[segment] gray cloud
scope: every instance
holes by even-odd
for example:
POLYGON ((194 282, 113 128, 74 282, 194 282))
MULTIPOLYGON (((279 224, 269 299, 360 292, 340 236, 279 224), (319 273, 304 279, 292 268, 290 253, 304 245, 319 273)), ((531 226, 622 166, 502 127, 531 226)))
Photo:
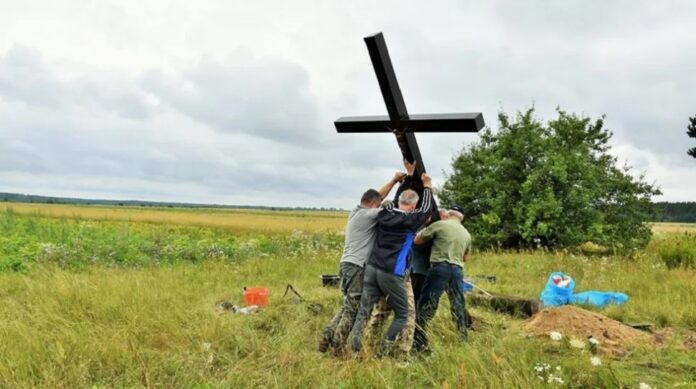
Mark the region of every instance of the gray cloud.
POLYGON ((17 45, 11 47, 5 55, 0 58, 0 95, 10 100, 20 101, 27 105, 45 108, 64 109, 78 105, 90 109, 94 107, 108 110, 126 118, 139 119, 147 118, 154 110, 153 104, 148 102, 148 96, 131 81, 114 74, 94 72, 83 77, 72 79, 63 78, 46 64, 39 50, 17 45))
MULTIPOLYGON (((541 119, 553 118, 555 106, 592 116, 607 115, 607 126, 615 132, 613 143, 618 157, 662 186, 666 200, 694 200, 693 161, 686 156, 686 118, 695 115, 691 93, 696 87, 696 44, 692 39, 696 17, 692 3, 616 2, 607 4, 492 1, 475 5, 446 0, 430 4, 371 3, 367 12, 331 4, 318 8, 313 2, 301 0, 290 7, 270 7, 259 4, 220 4, 203 7, 167 3, 163 13, 141 4, 97 5, 76 13, 67 2, 59 15, 34 9, 31 17, 43 23, 45 31, 0 6, 0 190, 60 195, 268 205, 351 206, 366 187, 379 187, 399 166, 400 155, 392 134, 336 134, 331 122, 339 116, 387 113, 361 37, 383 29, 410 113, 482 111, 491 128, 500 107, 510 112, 534 104, 541 119)), ((477 139, 476 134, 418 134, 427 169, 442 183, 452 157, 462 146, 477 139)))
POLYGON ((0 93, 5 97, 18 100, 28 104, 42 106, 57 107, 61 105, 62 99, 66 92, 62 83, 55 79, 43 62, 39 51, 19 46, 13 46, 6 55, 0 58, 0 93))
POLYGON ((169 75, 156 71, 149 72, 143 78, 143 85, 171 107, 218 130, 229 133, 243 133, 280 141, 305 144, 312 143, 317 137, 317 104, 309 90, 309 76, 305 68, 278 58, 253 58, 247 51, 241 51, 224 63, 205 56, 194 66, 174 75, 169 75))
MULTIPOLYGON (((38 190, 51 194, 98 196, 109 193, 107 197, 165 199, 184 201, 208 201, 284 205, 291 201, 298 205, 313 206, 324 197, 325 204, 341 198, 342 179, 326 161, 343 152, 335 149, 336 144, 351 144, 342 140, 334 145, 316 134, 320 129, 316 125, 288 128, 288 133, 272 133, 283 129, 282 114, 259 119, 247 110, 236 115, 250 118, 244 131, 222 131, 211 118, 192 115, 189 107, 161 102, 173 97, 156 88, 138 90, 134 85, 147 84, 151 75, 124 80, 111 74, 104 74, 99 83, 88 81, 94 77, 62 80, 45 66, 38 51, 23 48, 19 51, 31 53, 20 68, 16 48, 1 59, 6 74, 19 75, 18 67, 29 74, 26 78, 41 78, 42 84, 34 88, 4 87, 0 94, 0 116, 3 120, 0 129, 0 182, 13 185, 6 190, 32 192, 38 190), (152 102, 145 111, 131 110, 125 114, 124 107, 138 107, 140 102, 149 98, 152 102), (33 96, 40 94, 60 96, 47 104, 33 96), (322 141, 324 147, 304 148, 322 141), (188 193, 177 193, 184 187, 188 193), (265 122, 273 125, 260 128, 265 122), (195 198, 202 193, 205 199, 195 198)), ((221 82, 211 79, 197 86, 200 95, 222 96, 218 86, 228 74, 218 75, 221 82)), ((303 72, 296 71, 266 77, 267 82, 281 87, 296 84, 294 76, 303 72)), ((257 102, 268 102, 273 110, 273 101, 265 101, 268 90, 256 94, 253 88, 245 90, 252 109, 257 102)), ((276 104, 298 104, 297 98, 279 96, 276 104)), ((229 102, 216 104, 218 108, 228 107, 227 113, 239 107, 229 102)), ((185 70, 171 78, 180 83, 191 71, 185 70)), ((306 115, 310 117, 317 108, 307 101, 306 115)), ((355 156, 350 148, 343 150, 346 161, 355 156)), ((376 159, 364 158, 368 165, 376 159)), ((273 70, 273 60, 267 66, 273 70)), ((215 79, 216 73, 206 75, 215 79)))

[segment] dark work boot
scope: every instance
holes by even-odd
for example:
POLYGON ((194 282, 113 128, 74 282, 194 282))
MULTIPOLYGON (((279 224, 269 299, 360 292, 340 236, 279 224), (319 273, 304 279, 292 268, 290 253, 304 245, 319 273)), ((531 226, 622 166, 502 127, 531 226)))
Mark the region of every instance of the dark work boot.
POLYGON ((320 339, 318 347, 318 351, 321 353, 325 353, 330 349, 328 348, 332 345, 333 333, 330 331, 325 330, 322 334, 322 335, 320 339))
POLYGON ((468 329, 472 329, 473 325, 473 319, 468 310, 468 309, 465 308, 464 311, 466 328, 468 329))

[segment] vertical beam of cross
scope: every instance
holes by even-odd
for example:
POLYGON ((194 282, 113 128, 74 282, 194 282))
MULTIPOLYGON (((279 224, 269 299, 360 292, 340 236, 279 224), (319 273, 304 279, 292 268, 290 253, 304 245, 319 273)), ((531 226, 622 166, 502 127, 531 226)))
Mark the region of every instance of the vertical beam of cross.
POLYGON ((401 150, 403 157, 411 163, 417 160, 416 171, 416 177, 420 177, 426 170, 422 160, 419 148, 414 134, 410 132, 406 132, 404 127, 410 118, 396 77, 383 34, 381 32, 374 35, 364 38, 380 87, 387 109, 390 119, 393 123, 398 125, 398 128, 391 128, 394 132, 401 150))
POLYGON ((365 133, 394 132, 403 157, 411 163, 416 163, 416 169, 415 174, 417 179, 426 171, 415 136, 414 132, 477 132, 485 126, 481 112, 415 115, 409 115, 390 59, 385 41, 381 32, 372 36, 364 38, 380 87, 389 115, 352 117, 342 117, 334 122, 336 129, 339 133, 365 133))

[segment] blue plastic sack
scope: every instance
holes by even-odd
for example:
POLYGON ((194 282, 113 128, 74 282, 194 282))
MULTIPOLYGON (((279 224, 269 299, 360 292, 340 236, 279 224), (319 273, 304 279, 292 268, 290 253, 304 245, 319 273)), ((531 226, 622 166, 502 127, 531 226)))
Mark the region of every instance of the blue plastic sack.
POLYGON ((467 293, 472 292, 473 288, 473 284, 472 284, 470 279, 466 278, 462 280, 462 289, 464 293, 467 293))
POLYGON ((544 290, 542 292, 540 298, 545 308, 546 307, 555 307, 569 304, 575 302, 575 299, 573 295, 573 291, 575 286, 575 282, 572 278, 566 287, 560 287, 553 283, 554 276, 567 277, 567 275, 561 272, 553 272, 549 277, 544 290))
POLYGON ((627 302, 629 298, 625 293, 615 292, 586 291, 574 295, 575 303, 580 304, 587 304, 603 308, 611 304, 621 305, 627 302))
POLYGON ((573 294, 575 286, 575 282, 572 278, 566 287, 556 285, 552 280, 556 277, 566 278, 570 276, 561 272, 553 272, 549 277, 545 287, 541 294, 540 299, 545 307, 556 307, 569 304, 587 304, 601 308, 611 304, 621 305, 627 302, 630 297, 624 293, 616 292, 589 291, 573 294))

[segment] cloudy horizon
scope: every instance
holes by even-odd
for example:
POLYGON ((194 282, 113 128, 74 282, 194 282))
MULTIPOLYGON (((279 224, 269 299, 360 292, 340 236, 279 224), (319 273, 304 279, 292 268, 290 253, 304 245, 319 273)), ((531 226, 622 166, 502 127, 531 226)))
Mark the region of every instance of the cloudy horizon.
MULTIPOLYGON (((696 116, 696 41, 696 2, 615 1, 607 3, 527 1, 405 3, 401 2, 258 2, 96 1, 0 2, 0 191, 50 196, 272 206, 350 208, 367 187, 378 187, 400 168, 400 153, 392 134, 337 134, 332 122, 340 116, 387 114, 362 37, 383 31, 409 113, 483 112, 487 126, 496 129, 499 110, 512 114, 534 105, 539 120, 554 119, 556 107, 595 118, 606 114, 605 126, 613 132, 612 153, 664 192, 655 201, 696 201, 696 161, 685 153, 696 142, 685 135, 689 116, 696 116)), ((479 137, 475 134, 418 134, 418 140, 425 163, 437 184, 443 184, 455 154, 479 137)))

